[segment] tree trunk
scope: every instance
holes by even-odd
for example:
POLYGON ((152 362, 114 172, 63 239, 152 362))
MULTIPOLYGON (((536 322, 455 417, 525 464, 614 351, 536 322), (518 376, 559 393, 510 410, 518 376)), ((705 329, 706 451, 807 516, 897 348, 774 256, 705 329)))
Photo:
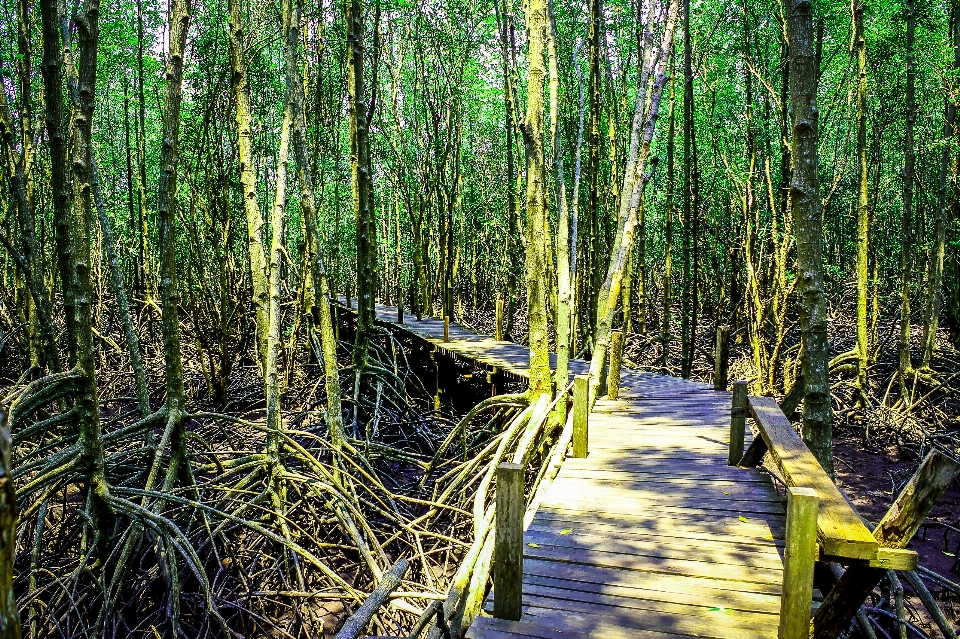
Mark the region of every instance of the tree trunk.
POLYGON ((803 353, 802 374, 805 381, 802 434, 803 439, 828 474, 833 475, 832 412, 828 370, 829 348, 827 337, 827 311, 822 258, 823 221, 818 178, 818 133, 817 89, 819 74, 816 64, 811 0, 790 0, 789 8, 790 70, 790 94, 793 98, 791 111, 793 172, 791 184, 790 205, 797 234, 797 252, 799 305, 803 353))
POLYGON ((50 183, 52 192, 58 274, 60 279, 68 348, 68 357, 71 364, 75 361, 76 351, 74 321, 75 310, 73 278, 73 241, 71 233, 70 206, 70 192, 67 172, 67 144, 65 139, 61 73, 61 53, 59 45, 58 9, 56 0, 40 0, 43 41, 43 56, 42 71, 44 87, 45 121, 50 157, 50 183))
POLYGON ((526 24, 528 35, 528 72, 527 107, 523 125, 523 136, 526 155, 526 200, 527 212, 526 235, 526 274, 530 356, 529 379, 529 392, 535 397, 544 393, 551 393, 551 374, 549 356, 547 309, 548 284, 547 254, 549 250, 547 230, 548 224, 546 205, 544 148, 544 111, 545 57, 549 25, 547 11, 547 0, 530 0, 526 12, 526 24))
POLYGON ((667 140, 666 199, 664 206, 665 230, 663 289, 663 299, 661 325, 661 367, 666 369, 669 363, 672 334, 673 276, 673 249, 675 209, 674 200, 675 166, 675 104, 676 100, 674 71, 675 65, 673 52, 671 52, 670 89, 667 140))
POLYGON ((253 157, 251 133, 252 117, 250 99, 250 88, 247 76, 247 66, 243 54, 246 44, 243 25, 242 6, 240 0, 229 0, 230 26, 230 55, 232 71, 232 85, 238 137, 238 153, 240 181, 246 219, 249 260, 256 322, 258 363, 265 372, 267 339, 269 323, 267 262, 264 251, 265 241, 264 219, 259 207, 257 195, 256 170, 253 157))
POLYGON ((683 117, 684 139, 683 185, 682 224, 683 228, 682 247, 682 263, 681 326, 681 376, 689 379, 694 348, 693 341, 695 337, 691 333, 691 314, 696 311, 692 306, 692 291, 693 287, 691 265, 692 219, 693 212, 692 193, 692 160, 693 104, 692 47, 690 29, 690 0, 684 0, 684 82, 683 117))
POLYGON ((361 375, 367 366, 367 356, 374 330, 377 275, 376 228, 372 197, 368 110, 367 98, 363 76, 364 70, 363 13, 359 0, 346 0, 347 39, 348 107, 349 112, 353 192, 353 204, 356 222, 357 280, 358 319, 355 348, 353 356, 356 374, 361 375))
MULTIPOLYGON (((185 399, 179 325, 178 269, 176 247, 178 149, 184 56, 191 8, 190 0, 174 0, 169 22, 169 47, 167 60, 162 139, 157 204, 158 217, 160 225, 160 246, 161 250, 160 271, 162 321, 161 326, 165 363, 166 405, 169 420, 163 438, 170 446, 170 460, 164 482, 165 490, 172 487, 179 473, 186 466, 186 432, 182 417, 185 410, 185 399)), ((162 445, 157 452, 158 456, 163 453, 162 445)))
MULTIPOLYGON (((330 294, 324 260, 320 252, 320 237, 312 171, 305 129, 303 84, 297 80, 297 50, 295 44, 298 38, 300 9, 298 4, 296 8, 288 36, 286 89, 291 125, 290 135, 297 163, 301 198, 300 205, 303 213, 306 232, 306 244, 305 267, 309 267, 314 288, 313 298, 319 308, 311 310, 311 314, 319 316, 321 348, 323 353, 327 399, 327 421, 331 444, 338 449, 345 439, 343 430, 339 368, 336 355, 337 348, 330 308, 330 294)), ((296 3, 300 0, 289 0, 296 3)))
POLYGON ((857 79, 856 90, 856 147, 858 170, 856 283, 857 281, 857 387, 859 394, 859 406, 865 406, 867 402, 867 369, 869 354, 867 308, 868 304, 869 242, 870 219, 868 186, 869 176, 866 142, 866 48, 863 22, 864 0, 852 0, 851 9, 853 24, 853 49, 856 56, 857 79))
POLYGON ((88 0, 73 21, 78 38, 78 107, 73 111, 72 154, 74 197, 73 234, 75 245, 73 256, 75 293, 76 369, 81 376, 74 410, 78 411, 78 424, 81 466, 86 474, 92 505, 92 523, 101 553, 108 553, 110 517, 107 501, 109 497, 109 485, 105 470, 104 452, 101 431, 92 320, 93 290, 91 279, 90 223, 91 217, 92 146, 91 140, 95 95, 97 62, 99 5, 98 0, 88 0))
MULTIPOLYGON (((646 60, 645 68, 641 72, 641 79, 635 109, 634 130, 631 134, 631 148, 634 144, 633 137, 638 138, 635 160, 629 157, 627 164, 635 173, 631 182, 632 186, 627 209, 620 208, 617 224, 618 232, 614 239, 614 249, 611 255, 606 277, 599 291, 596 314, 598 326, 595 348, 591 362, 590 373, 592 380, 599 381, 608 349, 612 327, 628 258, 633 247, 634 235, 642 193, 652 174, 654 162, 646 172, 663 90, 667 80, 667 63, 672 46, 676 18, 679 8, 679 0, 672 0, 666 15, 660 45, 646 60)), ((644 37, 652 50, 652 33, 644 37)), ((623 184, 628 185, 626 175, 623 184)), ((628 200, 621 198, 621 204, 628 200)))
MULTIPOLYGON (((942 299, 943 274, 946 238, 949 179, 949 170, 951 162, 951 144, 948 142, 955 132, 956 106, 948 90, 945 102, 945 117, 943 134, 938 201, 934 214, 934 235, 928 263, 926 301, 924 312, 924 325, 922 349, 921 368, 926 370, 930 367, 936 343, 942 299)), ((954 55, 952 69, 960 69, 960 3, 955 0, 951 3, 950 26, 951 41, 954 55)), ((952 83, 953 79, 947 79, 948 84, 952 83)))
POLYGON ((905 8, 907 29, 906 38, 906 80, 903 191, 903 205, 901 235, 901 308, 899 348, 899 372, 901 397, 906 400, 908 396, 906 382, 913 373, 911 357, 911 318, 910 285, 912 277, 913 209, 913 193, 915 174, 914 164, 915 160, 914 130, 916 119, 915 88, 916 73, 914 44, 915 38, 915 17, 914 0, 906 0, 905 8))
MULTIPOLYGON (((569 369, 571 313, 569 215, 558 124, 559 96, 559 75, 557 66, 556 39, 556 21, 554 11, 554 1, 549 0, 550 27, 548 38, 550 85, 549 89, 551 104, 551 132, 553 143, 553 161, 555 172, 555 184, 558 213, 557 232, 557 284, 556 337, 557 365, 554 380, 557 392, 561 392, 568 384, 569 369)), ((557 403, 556 412, 565 419, 566 413, 566 395, 557 403)))

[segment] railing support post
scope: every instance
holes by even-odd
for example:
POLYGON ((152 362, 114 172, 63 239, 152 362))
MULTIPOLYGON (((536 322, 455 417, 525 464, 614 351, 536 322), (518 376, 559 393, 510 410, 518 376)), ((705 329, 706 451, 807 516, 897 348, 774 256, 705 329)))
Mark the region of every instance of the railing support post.
POLYGON ((444 315, 443 338, 443 342, 450 342, 449 335, 449 326, 450 320, 449 316, 444 315))
POLYGON ((495 313, 495 341, 503 341, 503 320, 504 302, 499 293, 496 300, 495 313))
POLYGON ((733 398, 731 416, 728 465, 738 465, 743 456, 744 450, 745 424, 748 406, 747 382, 739 381, 733 383, 733 398))
POLYGON ((729 338, 731 327, 727 325, 717 327, 715 353, 714 390, 726 390, 728 380, 729 338))
POLYGON ((810 635, 814 568, 817 555, 817 522, 819 498, 815 489, 801 487, 789 487, 788 492, 785 557, 781 600, 780 621, 778 639, 809 639, 810 635))
POLYGON ((611 335, 610 352, 610 361, 607 384, 607 398, 613 400, 618 399, 619 394, 624 338, 622 331, 613 331, 611 335))
POLYGON ((398 283, 397 288, 397 323, 401 325, 404 323, 404 301, 403 296, 404 292, 402 284, 398 283))
POLYGON ((494 578, 494 618, 518 621, 521 617, 522 597, 523 552, 524 484, 524 468, 521 464, 501 463, 497 468, 496 503, 496 521, 494 559, 495 563, 494 578))
POLYGON ((585 458, 588 453, 588 426, 590 407, 589 399, 590 385, 590 375, 576 375, 574 381, 573 416, 573 445, 572 458, 585 458))

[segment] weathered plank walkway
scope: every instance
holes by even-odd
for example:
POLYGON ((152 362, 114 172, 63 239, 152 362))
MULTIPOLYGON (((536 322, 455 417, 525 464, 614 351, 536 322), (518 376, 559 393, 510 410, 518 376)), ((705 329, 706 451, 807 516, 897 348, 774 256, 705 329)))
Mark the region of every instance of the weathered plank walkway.
MULTIPOLYGON (((598 400, 590 417, 589 457, 566 460, 524 536, 523 616, 518 623, 480 616, 468 632, 470 639, 526 637, 553 639, 565 637, 648 638, 699 637, 713 639, 776 638, 783 567, 784 506, 768 476, 757 470, 727 466, 731 395, 701 383, 624 369, 619 400, 598 400)), ((525 347, 478 336, 451 323, 448 342, 443 342, 443 321, 405 316, 405 329, 451 353, 525 377, 529 351, 525 347)), ((397 320, 396 308, 377 306, 378 319, 393 323, 397 320)), ((586 371, 586 363, 571 362, 572 374, 586 371)))

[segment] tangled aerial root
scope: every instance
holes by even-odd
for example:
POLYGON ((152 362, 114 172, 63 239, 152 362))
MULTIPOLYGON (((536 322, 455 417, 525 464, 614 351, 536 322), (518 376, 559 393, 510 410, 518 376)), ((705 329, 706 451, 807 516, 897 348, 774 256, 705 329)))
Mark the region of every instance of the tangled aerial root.
POLYGON ((456 423, 429 408, 432 400, 395 337, 386 333, 386 343, 371 349, 376 361, 345 405, 349 437, 337 447, 331 444, 315 380, 303 381, 304 406, 286 410, 279 458, 266 453, 267 430, 256 407, 234 414, 200 411, 173 416, 162 410, 141 419, 129 398, 101 401, 110 516, 109 539, 98 538, 91 523, 91 495, 82 464, 71 404, 77 375, 65 373, 15 385, 0 404, 9 410, 19 507, 14 582, 25 633, 31 636, 149 637, 330 636, 397 559, 405 558, 410 566, 391 602, 374 620, 374 632, 397 635, 426 611, 442 611, 455 633, 476 615, 486 591, 492 550, 493 480, 498 462, 509 460, 527 463, 530 496, 548 475, 549 461, 569 442, 569 433, 552 420, 550 398, 513 394, 483 400, 456 423), (187 431, 188 461, 173 484, 152 479, 171 461, 157 435, 175 419, 181 420, 187 431))

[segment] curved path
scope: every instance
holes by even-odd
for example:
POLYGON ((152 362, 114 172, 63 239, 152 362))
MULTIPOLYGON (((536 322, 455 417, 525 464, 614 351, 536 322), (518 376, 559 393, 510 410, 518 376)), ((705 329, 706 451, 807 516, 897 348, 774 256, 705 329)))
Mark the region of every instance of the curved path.
MULTIPOLYGON (((698 382, 624 369, 619 400, 599 399, 590 416, 588 458, 566 459, 524 536, 523 616, 518 623, 481 615, 466 634, 471 639, 519 637, 546 639, 582 637, 674 639, 682 636, 709 639, 776 638, 783 567, 784 505, 768 475, 759 470, 727 466, 731 395, 698 382)), ((452 323, 448 342, 443 341, 443 322, 407 316, 402 328, 436 345, 440 350, 525 378, 529 350, 522 346, 476 335, 452 323)), ((397 326, 397 309, 378 304, 377 319, 397 326)), ((573 361, 571 374, 586 372, 587 363, 573 361)))

